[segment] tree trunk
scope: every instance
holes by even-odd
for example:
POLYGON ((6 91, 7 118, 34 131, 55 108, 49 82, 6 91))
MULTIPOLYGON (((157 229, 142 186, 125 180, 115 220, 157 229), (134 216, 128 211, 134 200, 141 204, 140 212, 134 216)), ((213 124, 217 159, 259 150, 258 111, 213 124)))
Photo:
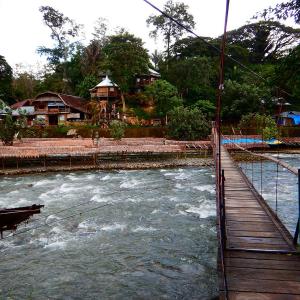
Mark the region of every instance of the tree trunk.
POLYGON ((127 113, 126 112, 126 108, 125 99, 123 92, 121 92, 121 96, 122 106, 123 114, 127 113))

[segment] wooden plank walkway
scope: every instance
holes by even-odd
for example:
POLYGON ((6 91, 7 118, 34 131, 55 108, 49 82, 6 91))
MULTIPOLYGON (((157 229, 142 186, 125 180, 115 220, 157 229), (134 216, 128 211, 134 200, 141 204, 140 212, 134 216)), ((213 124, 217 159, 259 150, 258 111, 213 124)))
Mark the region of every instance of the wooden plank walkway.
MULTIPOLYGON (((255 190, 241 171, 235 164, 227 151, 222 146, 221 158, 225 176, 225 203, 226 225, 226 249, 224 255, 225 272, 227 283, 227 299, 300 299, 300 256, 295 253, 295 249, 292 237, 280 221, 265 202, 255 190)), ((220 279, 220 299, 226 299, 224 282, 220 279)))

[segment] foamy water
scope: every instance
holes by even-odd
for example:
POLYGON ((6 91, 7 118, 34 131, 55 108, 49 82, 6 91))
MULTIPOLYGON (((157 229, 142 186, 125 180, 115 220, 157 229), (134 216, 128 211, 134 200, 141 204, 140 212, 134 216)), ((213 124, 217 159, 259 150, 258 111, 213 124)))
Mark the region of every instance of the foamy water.
POLYGON ((99 171, 91 172, 67 173, 3 178, 0 182, 0 203, 2 207, 29 205, 34 203, 46 205, 41 214, 34 217, 29 223, 18 228, 16 237, 6 235, 7 239, 0 241, 1 261, 1 281, 0 296, 4 299, 188 299, 209 299, 217 294, 217 277, 216 266, 217 248, 215 226, 215 194, 213 173, 207 168, 180 168, 176 169, 103 172, 99 171))
MULTIPOLYGON (((298 189, 297 176, 291 173, 286 169, 279 166, 277 174, 277 167, 275 163, 266 160, 262 165, 262 173, 260 162, 255 163, 242 163, 241 165, 245 173, 253 183, 258 192, 262 192, 263 197, 277 214, 280 219, 286 226, 292 235, 294 235, 295 230, 298 218, 298 189)), ((296 168, 300 168, 300 154, 287 154, 281 153, 279 154, 271 154, 271 155, 284 161, 296 168)))

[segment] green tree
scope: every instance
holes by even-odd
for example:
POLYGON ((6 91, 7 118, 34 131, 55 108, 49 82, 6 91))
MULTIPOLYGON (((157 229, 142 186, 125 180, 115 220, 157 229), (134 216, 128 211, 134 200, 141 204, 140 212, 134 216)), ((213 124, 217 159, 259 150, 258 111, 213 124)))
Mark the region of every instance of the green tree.
POLYGON ((9 113, 5 115, 4 116, 3 118, 0 122, 0 138, 2 141, 3 145, 8 146, 14 145, 13 144, 14 137, 17 132, 17 127, 15 122, 12 117, 12 115, 13 114, 9 113))
POLYGON ((100 17, 95 21, 94 32, 92 33, 93 37, 92 41, 97 41, 103 46, 106 44, 107 40, 107 32, 108 28, 107 21, 105 18, 100 17))
POLYGON ((39 10, 43 15, 43 20, 45 24, 51 31, 51 37, 54 41, 56 45, 54 48, 48 48, 43 46, 38 48, 38 52, 42 54, 49 55, 48 60, 56 66, 60 61, 66 62, 74 49, 74 38, 76 44, 82 25, 76 24, 74 20, 72 20, 65 16, 60 12, 49 6, 41 6, 39 10))
POLYGON ((0 55, 0 98, 4 99, 6 102, 10 103, 14 102, 12 100, 12 82, 13 78, 12 69, 5 59, 4 56, 0 55))
POLYGON ((62 80, 61 75, 60 73, 56 72, 48 72, 50 73, 45 73, 38 87, 38 92, 51 91, 59 93, 61 93, 65 92, 65 86, 62 80))
POLYGON ((300 1, 298 0, 290 0, 290 1, 279 3, 276 6, 267 8, 262 11, 264 12, 259 13, 254 17, 257 18, 262 18, 265 20, 272 20, 276 19, 281 20, 285 20, 289 18, 292 18, 295 22, 296 23, 300 24, 300 1))
POLYGON ((51 65, 53 65, 57 69, 58 65, 61 65, 62 69, 62 77, 64 82, 67 82, 67 62, 76 48, 81 31, 82 25, 76 24, 75 21, 65 16, 60 12, 49 6, 41 6, 39 10, 43 15, 43 20, 45 24, 51 31, 51 37, 55 44, 53 48, 42 46, 38 48, 38 52, 42 55, 47 55, 47 58, 51 65))
POLYGON ((196 108, 200 111, 201 111, 204 116, 209 120, 212 120, 215 115, 216 111, 216 107, 215 106, 211 101, 207 100, 197 100, 192 106, 192 108, 196 108))
POLYGON ((63 82, 67 84, 64 85, 64 91, 62 92, 72 94, 76 93, 76 87, 84 80, 84 76, 82 70, 81 63, 82 53, 83 49, 80 47, 78 47, 76 52, 72 54, 68 62, 65 63, 65 78, 63 78, 63 82))
POLYGON ((182 104, 182 100, 178 97, 178 93, 177 89, 173 85, 168 82, 164 80, 156 80, 151 84, 147 86, 146 87, 145 94, 154 101, 156 113, 159 117, 167 116, 165 115, 172 109, 177 106, 179 106, 182 104))
POLYGON ((180 59, 203 56, 208 57, 214 57, 219 58, 219 52, 211 47, 209 44, 216 47, 218 50, 219 48, 219 44, 220 44, 219 40, 215 41, 215 40, 209 37, 200 37, 202 38, 194 37, 187 37, 178 40, 175 42, 171 50, 172 57, 178 59, 180 59), (207 43, 203 42, 204 39, 207 43))
POLYGON ((262 85, 261 86, 249 83, 240 83, 235 81, 227 80, 225 83, 225 88, 223 96, 222 105, 222 115, 224 119, 230 120, 234 122, 239 121, 241 117, 245 114, 256 112, 263 111, 267 108, 271 99, 271 93, 270 89, 266 86, 262 85))
POLYGON ((5 102, 0 99, 0 110, 3 114, 3 117, 1 121, 0 119, 0 138, 4 146, 9 146, 13 145, 13 140, 17 130, 16 122, 13 120, 12 115, 12 110, 7 106, 5 102))
POLYGON ((77 85, 76 90, 76 94, 83 98, 88 99, 86 100, 90 99, 90 94, 89 90, 95 86, 98 82, 97 78, 95 76, 91 75, 89 76, 87 76, 77 85))
POLYGON ((210 124, 200 110, 196 108, 192 109, 181 107, 177 107, 169 112, 169 118, 170 120, 168 124, 168 135, 173 138, 181 140, 196 140, 203 139, 207 138, 210 132, 210 124))
POLYGON ((299 105, 300 95, 300 46, 298 46, 289 53, 289 55, 280 60, 279 64, 275 66, 274 76, 274 80, 276 84, 292 95, 291 97, 285 93, 281 95, 288 99, 287 100, 293 104, 296 109, 300 109, 300 103, 299 105))
POLYGON ((251 114, 243 115, 238 125, 240 129, 247 128, 245 129, 252 128, 256 129, 258 133, 262 135, 265 140, 278 137, 279 133, 277 126, 273 118, 269 115, 254 113, 249 113, 251 114))
POLYGON ((114 120, 110 122, 109 127, 109 131, 112 138, 116 140, 120 140, 124 137, 125 133, 126 123, 116 120, 114 120))
POLYGON ((276 21, 261 21, 259 22, 245 25, 235 30, 228 32, 227 37, 228 44, 235 44, 249 50, 250 58, 252 63, 259 63, 269 61, 274 61, 287 54, 289 50, 299 44, 300 38, 300 29, 296 29, 291 27, 286 26, 276 21))
POLYGON ((188 104, 195 102, 198 98, 210 98, 214 97, 215 93, 215 88, 217 80, 217 68, 210 58, 204 57, 189 57, 182 59, 175 59, 170 61, 168 69, 166 68, 161 68, 161 73, 164 78, 171 83, 178 89, 180 96, 186 100, 188 104))
MULTIPOLYGON (((167 48, 166 53, 167 51, 167 60, 169 60, 170 54, 170 48, 173 41, 177 41, 187 31, 180 26, 165 16, 161 14, 157 16, 152 14, 146 21, 148 26, 153 24, 154 28, 150 33, 150 36, 156 38, 161 31, 165 43, 167 48)), ((163 12, 167 14, 182 24, 189 29, 193 29, 195 25, 194 19, 192 15, 188 13, 188 6, 183 3, 175 3, 174 4, 172 0, 168 0, 164 7, 163 12)))
POLYGON ((99 76, 101 71, 101 63, 103 63, 104 58, 103 47, 100 41, 96 40, 92 40, 88 46, 84 48, 83 53, 81 57, 81 63, 80 61, 82 73, 86 76, 99 76))
POLYGON ((36 95, 40 81, 36 79, 34 75, 28 72, 23 72, 18 74, 17 75, 13 80, 13 84, 12 82, 13 88, 13 97, 16 99, 27 99, 32 98, 36 95))
POLYGON ((123 112, 126 112, 126 108, 125 99, 124 93, 127 93, 130 89, 130 88, 134 87, 136 74, 148 73, 149 57, 147 51, 143 46, 142 40, 127 32, 122 31, 118 34, 109 37, 108 42, 103 49, 106 57, 104 62, 103 67, 111 72, 111 76, 113 81, 117 83, 120 89, 121 93, 121 98, 123 106, 123 112))
POLYGON ((151 55, 150 57, 153 64, 154 69, 157 70, 159 69, 159 65, 163 60, 163 55, 162 53, 157 51, 156 49, 151 55))

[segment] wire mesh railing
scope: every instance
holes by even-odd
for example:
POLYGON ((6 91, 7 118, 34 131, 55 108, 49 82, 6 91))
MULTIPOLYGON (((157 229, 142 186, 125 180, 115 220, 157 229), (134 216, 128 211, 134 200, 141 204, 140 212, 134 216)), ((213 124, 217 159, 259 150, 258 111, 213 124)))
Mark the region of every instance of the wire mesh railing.
MULTIPOLYGON (((227 137, 223 136, 224 146, 232 151, 232 155, 238 163, 244 173, 253 186, 263 199, 267 202, 269 206, 284 225, 293 237, 294 244, 299 245, 299 238, 300 226, 299 222, 300 214, 300 170, 280 158, 279 151, 276 153, 266 153, 261 151, 264 146, 257 143, 254 143, 252 139, 246 136, 239 136, 235 138, 233 136, 227 137), (261 149, 255 151, 251 148, 261 149)), ((261 144, 264 142, 261 138, 261 144)))

